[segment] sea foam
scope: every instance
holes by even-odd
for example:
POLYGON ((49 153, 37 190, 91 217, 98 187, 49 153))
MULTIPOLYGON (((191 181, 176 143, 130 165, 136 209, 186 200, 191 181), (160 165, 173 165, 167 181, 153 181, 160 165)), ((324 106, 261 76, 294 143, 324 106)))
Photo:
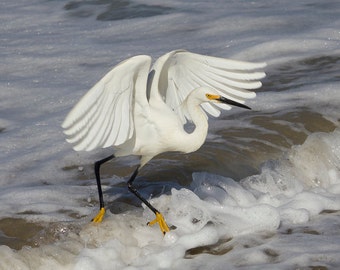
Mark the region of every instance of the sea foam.
MULTIPOLYGON (((266 240, 261 240, 255 236, 261 234, 266 235, 275 234, 283 228, 305 223, 313 219, 323 211, 336 211, 340 209, 339 187, 340 183, 339 171, 340 161, 340 130, 336 129, 333 133, 315 133, 310 135, 302 145, 293 147, 280 158, 263 164, 260 174, 245 178, 239 183, 232 179, 204 172, 193 174, 193 181, 190 188, 172 189, 170 194, 165 194, 150 201, 162 211, 172 230, 163 237, 157 226, 151 227, 146 226, 146 222, 154 217, 152 213, 147 207, 141 213, 140 208, 116 215, 109 212, 103 223, 97 225, 81 222, 79 232, 71 232, 54 244, 46 244, 36 248, 24 248, 16 253, 3 245, 0 250, 3 265, 12 265, 14 269, 30 269, 23 266, 32 265, 38 270, 51 265, 58 269, 175 269, 185 265, 192 267, 198 263, 205 266, 204 257, 215 249, 223 247, 223 243, 233 243, 225 254, 221 251, 221 257, 214 261, 217 267, 223 267, 222 259, 227 259, 237 265, 235 255, 244 253, 244 248, 236 248, 244 239, 248 241, 254 237, 263 244, 266 240), (188 262, 184 258, 189 254, 194 254, 188 262), (319 158, 318 162, 313 163, 316 153, 319 158)), ((262 246, 248 251, 244 264, 266 264, 270 253, 276 254, 268 247, 264 254, 262 246)), ((307 256, 299 256, 296 261, 313 260, 307 256)), ((271 247, 280 244, 271 238, 271 247)), ((334 260, 335 255, 330 254, 328 261, 334 260)))

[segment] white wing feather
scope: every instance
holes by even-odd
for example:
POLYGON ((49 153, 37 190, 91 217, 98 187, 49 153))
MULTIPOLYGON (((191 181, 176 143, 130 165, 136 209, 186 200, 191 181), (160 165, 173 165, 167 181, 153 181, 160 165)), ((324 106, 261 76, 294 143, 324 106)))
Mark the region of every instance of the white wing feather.
MULTIPOLYGON (((211 87, 218 91, 221 95, 243 104, 245 100, 256 96, 255 92, 249 90, 257 89, 262 85, 259 80, 265 77, 265 73, 257 70, 266 66, 266 63, 254 63, 238 61, 196 54, 181 50, 177 50, 169 53, 159 58, 153 68, 155 72, 154 80, 159 80, 152 83, 151 94, 158 92, 169 107, 176 112, 185 124, 186 118, 190 120, 189 116, 185 114, 185 110, 181 107, 182 103, 192 90, 198 87, 203 86, 211 87)), ((231 106, 224 104, 214 104, 206 103, 201 105, 207 113, 214 116, 219 116, 220 109, 229 110, 231 106)))
MULTIPOLYGON (((244 62, 196 54, 181 50, 177 50, 168 53, 159 58, 154 65, 148 79, 148 75, 151 63, 151 57, 144 55, 136 56, 128 59, 117 65, 98 82, 94 87, 90 89, 70 112, 63 123, 64 133, 68 136, 67 141, 73 144, 76 151, 84 150, 88 151, 101 147, 117 146, 122 144, 131 138, 134 133, 134 124, 133 113, 136 99, 141 106, 148 106, 146 89, 151 82, 150 97, 150 103, 154 100, 158 103, 161 99, 174 111, 176 112, 183 123, 190 119, 182 105, 187 96, 196 88, 203 86, 212 87, 222 95, 237 102, 242 103, 249 98, 253 98, 257 95, 251 90, 261 87, 260 79, 265 78, 265 73, 257 70, 266 67, 266 63, 256 63, 244 62)), ((218 117, 220 109, 229 110, 231 106, 224 104, 217 104, 205 103, 201 105, 208 114, 218 117)))
POLYGON ((140 55, 131 58, 122 62, 116 66, 99 81, 94 87, 90 89, 76 105, 67 116, 62 125, 64 132, 68 137, 67 141, 74 145, 74 149, 78 151, 82 150, 89 151, 96 148, 113 146, 114 145, 120 145, 132 137, 134 130, 133 115, 133 111, 135 91, 142 91, 146 92, 147 79, 152 59, 148 56, 140 55))

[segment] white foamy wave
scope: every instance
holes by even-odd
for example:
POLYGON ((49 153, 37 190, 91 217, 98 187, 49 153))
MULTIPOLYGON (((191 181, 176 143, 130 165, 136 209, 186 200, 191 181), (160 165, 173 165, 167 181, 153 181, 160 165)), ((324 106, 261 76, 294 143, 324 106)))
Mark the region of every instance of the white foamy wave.
MULTIPOLYGON (((110 269, 98 263, 103 254, 109 253, 111 257, 120 258, 121 267, 135 267, 144 269, 161 268, 180 268, 183 262, 183 258, 188 250, 199 247, 213 245, 221 239, 255 233, 275 231, 281 226, 306 222, 321 212, 327 210, 340 210, 339 188, 340 184, 339 170, 340 164, 340 130, 336 129, 332 134, 318 133, 310 135, 303 145, 294 147, 280 159, 264 164, 261 173, 244 179, 240 184, 231 179, 206 173, 194 173, 191 189, 172 190, 170 195, 164 195, 152 201, 165 215, 169 224, 176 226, 176 229, 167 234, 163 240, 156 234, 158 229, 141 226, 135 217, 134 222, 130 221, 127 227, 134 228, 132 233, 127 237, 125 232, 123 237, 117 238, 117 233, 110 233, 116 236, 108 240, 106 236, 102 238, 104 245, 93 249, 88 249, 78 256, 77 269, 92 269, 93 264, 98 269, 110 269), (81 268, 88 265, 90 268, 81 268)), ((124 221, 117 226, 116 217, 112 217, 105 224, 104 231, 124 231, 124 221)), ((249 262, 254 263, 254 258, 261 263, 268 263, 268 257, 258 250, 250 257, 249 262)), ((98 233, 93 233, 93 229, 98 232, 99 228, 87 227, 93 234, 94 238, 98 241, 98 233)), ((153 217, 147 208, 144 212, 145 221, 153 217)), ((189 264, 195 265, 195 260, 202 262, 200 257, 205 255, 197 255, 189 264)), ((234 257, 231 252, 223 256, 234 257)))
MULTIPOLYGON (((82 229, 78 234, 70 232, 67 237, 52 245, 44 245, 38 248, 25 248, 16 253, 3 245, 0 250, 1 264, 12 269, 34 269, 25 266, 29 266, 39 270, 52 265, 57 269, 175 269, 184 267, 194 268, 197 263, 202 267, 207 266, 208 262, 204 260, 211 247, 218 247, 220 243, 232 238, 233 246, 226 252, 221 252, 219 258, 213 261, 215 266, 221 268, 228 259, 231 267, 238 264, 238 255, 245 253, 245 247, 233 247, 242 242, 242 235, 247 234, 247 238, 262 243, 266 241, 257 237, 258 233, 269 234, 296 224, 308 222, 323 211, 340 210, 340 128, 331 133, 316 133, 309 136, 303 145, 293 147, 282 158, 264 163, 260 174, 251 176, 238 183, 232 179, 206 173, 194 173, 191 188, 172 189, 170 194, 153 199, 152 203, 163 212, 168 222, 174 229, 163 237, 157 227, 147 227, 145 223, 153 218, 153 214, 146 207, 142 212, 138 209, 116 215, 109 213, 101 225, 81 225, 82 229), (196 249, 190 260, 184 259, 196 249)), ((247 252, 247 258, 243 258, 243 264, 266 265, 270 260, 268 253, 275 252, 260 246, 247 252)), ((278 246, 284 243, 284 252, 289 253, 289 244, 282 239, 272 239, 269 245, 278 246)), ((312 260, 312 256, 307 254, 297 256, 296 262, 307 262, 312 260)), ((337 261, 337 254, 330 251, 326 261, 337 261)), ((329 240, 318 244, 328 245, 329 240)), ((338 242, 335 248, 340 249, 338 242)), ((287 267, 287 260, 283 263, 287 267)))
POLYGON ((308 221, 310 217, 320 213, 324 210, 339 210, 340 202, 339 194, 340 190, 340 130, 336 129, 333 133, 329 134, 320 133, 316 133, 309 136, 303 145, 295 146, 280 159, 273 161, 268 161, 262 168, 261 174, 245 178, 241 183, 246 189, 251 191, 256 197, 258 202, 269 204, 275 207, 280 212, 282 222, 296 223, 308 221))

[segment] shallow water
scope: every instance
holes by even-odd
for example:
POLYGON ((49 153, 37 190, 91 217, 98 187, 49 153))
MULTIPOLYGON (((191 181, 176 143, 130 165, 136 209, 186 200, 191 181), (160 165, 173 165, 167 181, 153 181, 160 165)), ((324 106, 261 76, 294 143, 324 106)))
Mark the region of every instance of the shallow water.
POLYGON ((71 1, 64 5, 64 9, 67 10, 69 15, 80 18, 89 17, 96 15, 97 20, 102 21, 106 21, 123 20, 137 18, 145 18, 149 17, 162 15, 171 13, 172 8, 167 7, 160 5, 137 4, 132 1, 121 0, 117 1, 112 1, 109 0, 105 1, 71 1), (96 14, 96 10, 102 5, 104 7, 102 12, 98 12, 98 14, 96 14))
POLYGON ((2 165, 0 169, 0 269, 168 269, 233 269, 337 269, 339 265, 340 185, 339 96, 339 21, 336 1, 304 1, 297 3, 282 1, 241 2, 167 1, 37 1, 4 1, 0 10, 2 46, 0 72, 0 158, 2 165), (210 131, 205 145, 193 154, 165 153, 151 161, 141 172, 136 184, 143 195, 162 211, 173 230, 163 238, 158 228, 145 226, 154 217, 127 191, 125 182, 138 163, 136 157, 121 158, 108 163, 102 170, 105 200, 109 210, 103 223, 95 226, 89 222, 99 208, 92 162, 112 153, 108 149, 87 153, 75 153, 65 141, 60 125, 68 111, 85 92, 117 62, 135 54, 148 53, 155 58, 168 50, 183 48, 200 53, 252 61, 268 61, 267 75, 256 99, 249 101, 252 111, 233 110, 223 113, 219 119, 210 119, 210 131))

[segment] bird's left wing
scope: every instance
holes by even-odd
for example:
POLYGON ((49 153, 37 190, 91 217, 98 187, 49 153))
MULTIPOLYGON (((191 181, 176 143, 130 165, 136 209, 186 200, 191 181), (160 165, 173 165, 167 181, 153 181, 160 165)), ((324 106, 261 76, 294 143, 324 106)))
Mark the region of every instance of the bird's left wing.
MULTIPOLYGON (((265 77, 265 73, 259 70, 267 65, 264 63, 252 63, 208 56, 197 54, 182 50, 177 50, 166 54, 158 59, 153 68, 155 71, 160 70, 158 80, 152 84, 158 87, 159 93, 168 106, 178 114, 184 124, 186 122, 186 118, 190 119, 181 106, 182 103, 193 89, 203 86, 212 87, 222 95, 237 102, 242 103, 247 99, 257 96, 252 90, 259 88, 262 84, 259 80, 265 77)), ((210 115, 217 116, 220 114, 220 109, 229 110, 230 106, 226 104, 215 104, 205 103, 201 105, 210 115)))
POLYGON ((127 59, 116 66, 109 72, 83 96, 67 116, 62 125, 64 132, 67 136, 67 141, 73 144, 76 151, 84 150, 89 151, 98 148, 102 148, 121 144, 132 137, 134 131, 133 114, 133 100, 135 95, 135 91, 142 91, 146 92, 147 79, 151 63, 151 58, 145 55, 141 55, 127 59))

